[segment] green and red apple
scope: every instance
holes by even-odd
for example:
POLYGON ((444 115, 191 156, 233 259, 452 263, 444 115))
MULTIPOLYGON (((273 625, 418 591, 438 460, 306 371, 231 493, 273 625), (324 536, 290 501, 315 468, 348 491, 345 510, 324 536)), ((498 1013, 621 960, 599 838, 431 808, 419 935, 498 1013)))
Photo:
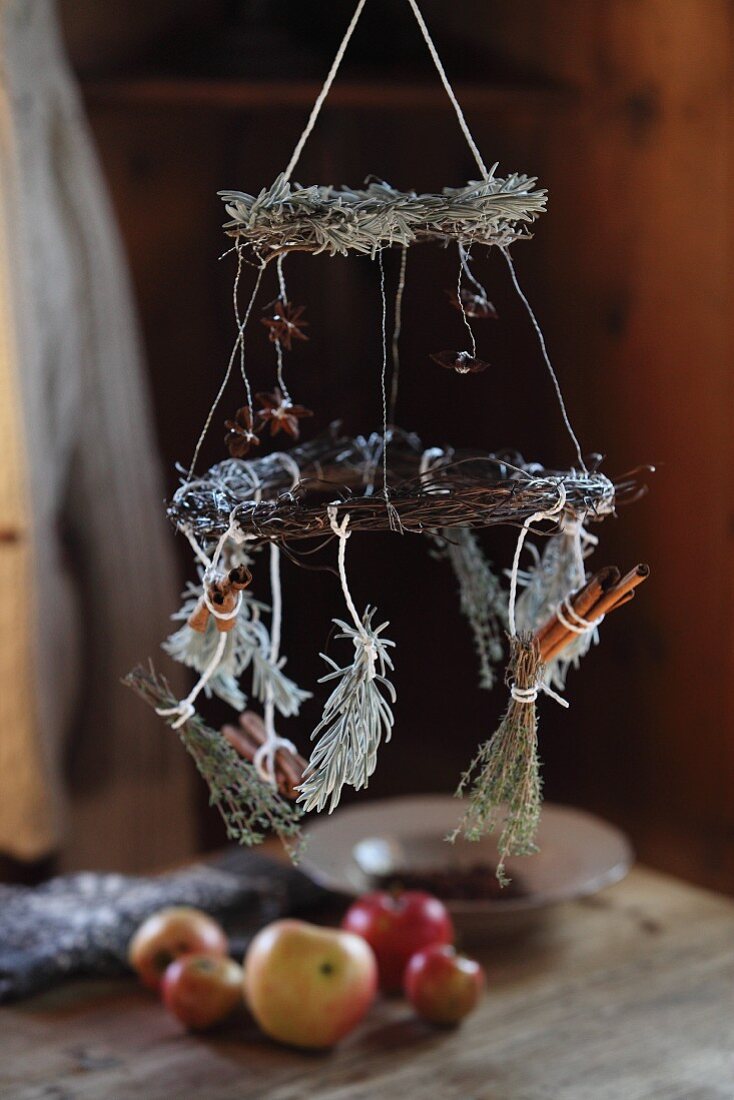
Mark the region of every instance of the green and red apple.
POLYGON ((130 965, 138 974, 142 982, 153 990, 158 990, 167 967, 180 956, 194 953, 221 956, 228 955, 228 940, 221 926, 207 914, 193 907, 179 906, 163 909, 153 914, 144 921, 131 939, 128 949, 128 960, 130 965))
POLYGON ((465 956, 458 954, 452 946, 444 944, 436 944, 414 954, 408 962, 404 978, 404 988, 407 998, 421 1017, 436 1024, 451 1025, 458 1023, 475 1008, 481 997, 485 982, 483 969, 479 963, 465 956))
POLYGON ((349 932, 318 927, 299 920, 287 919, 274 922, 260 931, 251 942, 244 961, 244 980, 245 1000, 255 1020, 266 1035, 283 1043, 303 1048, 324 1049, 332 1047, 361 1021, 375 998, 377 986, 377 966, 373 952, 364 939, 349 932))

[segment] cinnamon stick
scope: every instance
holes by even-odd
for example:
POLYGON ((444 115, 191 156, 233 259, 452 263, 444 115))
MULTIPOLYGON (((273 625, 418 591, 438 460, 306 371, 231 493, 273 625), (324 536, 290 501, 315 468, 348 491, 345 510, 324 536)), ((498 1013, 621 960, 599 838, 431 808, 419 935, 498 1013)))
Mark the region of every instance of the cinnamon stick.
MULTIPOLYGON (((247 711, 239 716, 239 728, 232 725, 224 725, 221 731, 223 735, 236 751, 248 761, 253 762, 257 750, 266 740, 265 728, 262 718, 254 711, 247 711)), ((307 763, 300 755, 291 753, 288 749, 280 748, 275 757, 275 776, 279 791, 283 796, 293 800, 297 799, 299 793, 295 788, 301 783, 307 763)))
MULTIPOLYGON (((634 591, 650 574, 649 565, 639 564, 622 578, 616 570, 618 579, 612 584, 605 587, 603 591, 597 593, 597 597, 585 611, 581 611, 581 596, 593 584, 594 578, 577 594, 578 600, 573 599, 570 604, 578 614, 585 619, 592 621, 610 613, 634 598, 634 591)), ((565 628, 555 619, 560 629, 546 630, 541 646, 541 654, 543 661, 547 663, 557 657, 562 651, 577 635, 565 628)))
MULTIPOLYGON (((608 566, 595 573, 585 585, 569 598, 569 602, 576 614, 585 619, 592 618, 591 611, 606 592, 613 588, 620 581, 620 572, 616 567, 608 566)), ((547 652, 553 649, 565 639, 564 644, 573 636, 554 614, 535 635, 545 661, 547 652)))

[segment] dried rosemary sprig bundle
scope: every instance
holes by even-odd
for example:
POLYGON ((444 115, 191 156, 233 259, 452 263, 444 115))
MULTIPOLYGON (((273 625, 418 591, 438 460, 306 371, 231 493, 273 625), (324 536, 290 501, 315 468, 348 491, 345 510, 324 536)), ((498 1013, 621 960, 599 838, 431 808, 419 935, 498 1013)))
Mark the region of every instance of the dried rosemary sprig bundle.
POLYGON ((495 683, 495 666, 503 657, 502 632, 505 625, 507 598, 501 583, 484 554, 475 533, 468 527, 445 531, 435 537, 437 556, 448 560, 459 584, 460 608, 470 626, 479 663, 479 685, 490 691, 495 683))
POLYGON ((373 256, 382 248, 434 239, 443 243, 453 239, 468 247, 473 244, 507 246, 520 237, 528 236, 527 227, 545 210, 546 190, 536 188, 536 178, 514 173, 503 179, 493 175, 496 165, 488 179, 470 182, 459 188, 445 187, 440 194, 401 192, 381 180, 361 190, 344 187, 292 185, 282 172, 271 186, 255 196, 239 191, 219 191, 230 219, 224 226, 228 234, 249 244, 264 261, 290 251, 346 255, 350 252, 373 256))
MULTIPOLYGON (((282 797, 272 786, 261 779, 253 765, 239 755, 224 736, 204 723, 198 715, 193 714, 176 731, 210 790, 210 804, 216 806, 226 826, 228 837, 240 844, 252 846, 262 842, 269 833, 276 833, 294 859, 297 855, 300 837, 300 808, 282 797)), ((175 701, 165 680, 150 669, 137 667, 122 681, 150 705, 157 709, 174 707, 175 701)))
POLYGON ((381 636, 387 622, 375 628, 372 624, 375 608, 367 607, 359 627, 334 619, 341 631, 336 638, 351 640, 354 647, 354 660, 342 668, 324 653, 320 654, 334 670, 318 682, 337 682, 325 705, 322 719, 312 734, 312 740, 318 740, 301 782, 299 800, 307 811, 315 808, 320 811, 328 801, 330 814, 339 803, 343 786, 348 785, 358 790, 366 787, 376 765, 377 752, 383 739, 389 741, 394 721, 391 705, 396 700, 396 692, 386 673, 394 667, 387 649, 395 643, 381 636))
POLYGON ((491 738, 482 745, 459 785, 456 796, 463 797, 468 791, 466 811, 452 839, 460 833, 470 840, 477 840, 496 829, 502 823, 498 844, 499 858, 496 877, 503 885, 509 881, 504 870, 506 857, 530 854, 536 850, 534 842, 541 810, 541 784, 537 744, 537 720, 535 698, 542 671, 539 646, 530 635, 511 638, 511 653, 507 676, 511 689, 511 697, 499 727, 491 738))

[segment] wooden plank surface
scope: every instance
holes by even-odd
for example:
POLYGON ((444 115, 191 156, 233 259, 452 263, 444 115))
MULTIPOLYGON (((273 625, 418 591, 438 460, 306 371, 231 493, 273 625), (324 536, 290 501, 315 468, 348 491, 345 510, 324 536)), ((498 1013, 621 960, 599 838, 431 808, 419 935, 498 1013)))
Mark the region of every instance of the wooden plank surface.
POLYGON ((624 882, 591 899, 557 908, 533 935, 483 950, 490 988, 481 1009, 457 1031, 437 1031, 415 1020, 404 1001, 382 1001, 356 1033, 330 1054, 308 1055, 272 1045, 242 1019, 214 1037, 190 1037, 132 980, 76 982, 0 1012, 0 1095, 18 1100, 112 1100, 204 1097, 208 1100, 269 1100, 398 1098, 490 1100, 730 1100, 734 1092, 734 902, 639 868, 624 882))

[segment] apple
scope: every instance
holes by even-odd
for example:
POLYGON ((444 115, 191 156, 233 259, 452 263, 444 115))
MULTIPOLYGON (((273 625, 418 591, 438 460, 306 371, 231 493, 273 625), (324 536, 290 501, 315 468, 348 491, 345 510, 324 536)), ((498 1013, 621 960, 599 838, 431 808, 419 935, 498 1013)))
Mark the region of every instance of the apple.
POLYGON ((181 955, 196 953, 224 956, 228 954, 228 943, 226 935, 220 925, 205 913, 192 907, 179 906, 162 909, 146 919, 131 939, 128 948, 128 961, 145 985, 154 990, 159 990, 164 972, 169 964, 181 955))
POLYGON ((435 944, 414 954, 407 964, 404 980, 404 988, 407 998, 421 1017, 436 1024, 449 1025, 456 1024, 475 1008, 483 992, 485 981, 484 970, 478 962, 456 953, 453 946, 435 944))
POLYGON ((266 1035, 283 1043, 302 1048, 323 1049, 331 1047, 354 1028, 363 1017, 375 998, 377 986, 377 967, 372 950, 362 938, 343 931, 318 927, 299 920, 283 919, 266 926, 252 940, 244 960, 244 980, 245 1000, 257 1023, 266 1035))
POLYGON ((342 928, 362 936, 374 950, 377 959, 380 987, 385 992, 397 992, 401 990, 403 977, 408 960, 416 951, 435 943, 446 944, 454 940, 454 928, 447 910, 440 900, 423 891, 407 891, 399 894, 375 892, 364 895, 352 904, 342 920, 342 928))
POLYGON ((162 998, 166 1008, 191 1030, 205 1030, 223 1021, 243 1002, 242 984, 243 976, 242 967, 227 956, 200 954, 182 955, 169 965, 164 974, 161 985, 162 998))

